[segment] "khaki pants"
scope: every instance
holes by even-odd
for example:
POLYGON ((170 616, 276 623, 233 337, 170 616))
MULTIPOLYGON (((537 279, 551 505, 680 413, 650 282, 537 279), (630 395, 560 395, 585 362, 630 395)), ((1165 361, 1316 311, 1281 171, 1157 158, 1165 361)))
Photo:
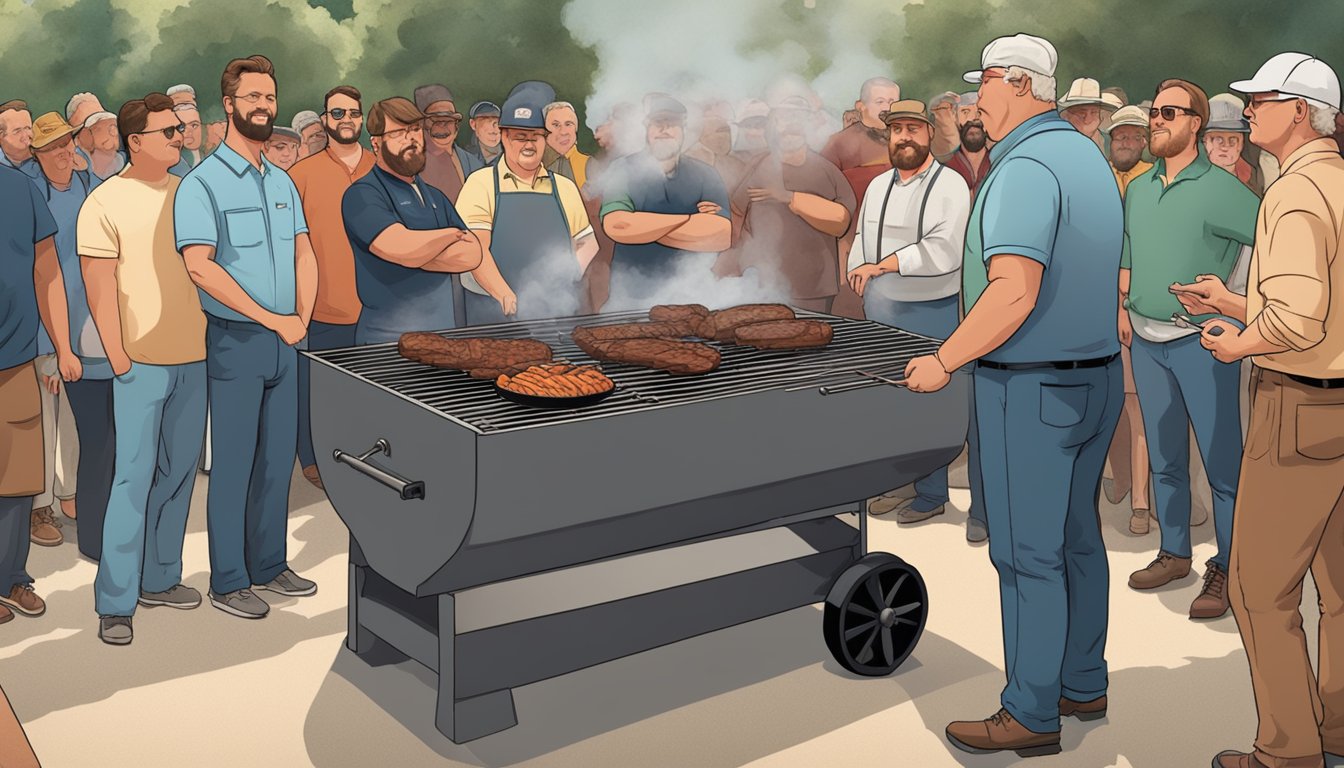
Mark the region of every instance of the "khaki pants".
POLYGON ((1236 504, 1230 565, 1230 601, 1248 657, 1259 722, 1255 744, 1258 759, 1271 768, 1321 767, 1323 751, 1344 754, 1344 497, 1344 389, 1327 390, 1299 384, 1278 373, 1256 367, 1252 377, 1251 415, 1236 504), (1320 596, 1319 679, 1310 664, 1300 610, 1304 577, 1310 569, 1320 596))
POLYGON ((0 372, 0 497, 22 497, 33 496, 41 492, 44 472, 42 446, 41 405, 34 365, 30 362, 0 372))
POLYGON ((55 355, 39 356, 35 361, 39 376, 39 384, 41 388, 43 449, 45 474, 43 492, 35 497, 33 509, 42 509, 52 506, 56 500, 67 500, 76 496, 76 475, 79 457, 79 448, 75 422, 63 382, 59 384, 57 393, 53 394, 46 388, 44 378, 48 376, 60 377, 55 355))

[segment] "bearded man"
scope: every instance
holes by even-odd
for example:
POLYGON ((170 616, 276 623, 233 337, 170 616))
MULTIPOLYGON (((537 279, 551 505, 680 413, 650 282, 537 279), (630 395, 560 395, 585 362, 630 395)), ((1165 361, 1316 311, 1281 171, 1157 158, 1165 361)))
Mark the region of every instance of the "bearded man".
MULTIPOLYGON (((1118 327, 1121 342, 1130 349, 1153 477, 1153 500, 1162 542, 1153 563, 1130 576, 1129 585, 1135 590, 1153 590, 1187 576, 1191 572, 1189 430, 1192 425, 1212 492, 1217 549, 1206 570, 1203 585, 1189 609, 1191 619, 1214 619, 1229 611, 1227 580, 1235 498, 1240 470, 1239 366, 1214 360, 1201 345, 1199 329, 1172 322, 1186 311, 1169 288, 1196 282, 1198 276, 1213 275, 1243 293, 1247 275, 1238 265, 1248 257, 1254 238, 1259 199, 1234 176, 1215 170, 1199 137, 1209 123, 1209 101, 1204 91, 1190 82, 1173 79, 1159 85, 1149 114, 1154 170, 1134 180, 1125 190, 1125 237, 1121 264, 1118 327)), ((1212 314, 1193 317, 1197 323, 1214 318, 1212 314)))
POLYGON ((356 345, 396 341, 403 332, 447 329, 458 325, 452 277, 475 268, 481 263, 481 244, 468 229, 445 194, 419 176, 426 166, 424 129, 425 115, 406 98, 394 97, 376 103, 366 118, 376 163, 372 170, 349 187, 342 199, 343 224, 353 251, 358 296, 362 306, 355 334, 356 345))
POLYGON ((955 121, 960 141, 959 147, 947 160, 947 167, 959 173, 967 183, 971 197, 974 198, 980 184, 992 169, 988 149, 988 140, 978 107, 978 92, 972 91, 960 95, 956 106, 955 121))

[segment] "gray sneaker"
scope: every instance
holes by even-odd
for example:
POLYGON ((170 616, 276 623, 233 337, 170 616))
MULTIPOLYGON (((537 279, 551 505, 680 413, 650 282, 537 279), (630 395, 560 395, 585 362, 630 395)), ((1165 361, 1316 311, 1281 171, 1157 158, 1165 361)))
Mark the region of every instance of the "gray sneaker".
POLYGON ((988 534, 986 525, 977 519, 971 518, 967 520, 966 533, 966 540, 971 543, 979 543, 988 540, 988 534))
POLYGON ((295 597, 311 596, 317 592, 317 586, 315 582, 300 577, 290 569, 286 569, 265 585, 254 585, 253 589, 270 591, 284 596, 295 597))
POLYGON ((128 616, 100 616, 99 638, 104 642, 113 645, 126 645, 131 643, 133 638, 132 619, 128 616))
POLYGON ((199 606, 202 601, 200 593, 196 590, 181 584, 178 584, 163 592, 152 593, 142 591, 139 598, 139 604, 146 606, 165 606, 184 610, 193 609, 199 606))
POLYGON ((219 595, 210 590, 209 595, 210 602, 213 606, 225 612, 242 618, 253 619, 262 619, 269 613, 269 607, 267 603, 248 589, 241 589, 219 595))

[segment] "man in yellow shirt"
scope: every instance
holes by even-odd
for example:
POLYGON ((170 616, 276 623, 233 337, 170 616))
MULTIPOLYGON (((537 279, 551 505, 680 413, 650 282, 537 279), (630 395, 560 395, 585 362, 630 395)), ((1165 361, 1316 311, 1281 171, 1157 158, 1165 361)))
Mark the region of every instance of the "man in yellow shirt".
POLYGON ((515 88, 500 111, 503 154, 494 165, 475 171, 464 184, 455 209, 480 241, 484 255, 480 267, 462 276, 466 302, 466 320, 469 325, 498 323, 518 318, 562 317, 579 313, 582 275, 597 252, 597 243, 578 187, 572 180, 551 171, 542 164, 547 132, 543 118, 543 108, 554 101, 554 91, 543 82, 525 82, 515 88))
POLYGON ((181 584, 183 543, 195 472, 204 437, 206 406, 205 321, 198 294, 173 241, 173 201, 181 180, 168 171, 180 160, 182 125, 168 96, 156 92, 122 106, 117 122, 131 161, 125 170, 94 189, 80 210, 76 237, 94 322, 114 375, 113 410, 116 438, 114 480, 104 523, 103 551, 95 583, 95 607, 100 618, 99 637, 108 644, 125 645, 132 641, 131 618, 138 604, 190 609, 201 604, 200 592, 181 584))
POLYGON ((556 163, 548 166, 553 170, 569 177, 580 189, 585 185, 587 164, 591 157, 579 150, 577 143, 578 129, 578 120, 576 110, 570 102, 557 101, 546 105, 543 109, 544 124, 547 131, 546 144, 565 163, 556 163), (566 175, 565 168, 566 164, 570 172, 566 175))

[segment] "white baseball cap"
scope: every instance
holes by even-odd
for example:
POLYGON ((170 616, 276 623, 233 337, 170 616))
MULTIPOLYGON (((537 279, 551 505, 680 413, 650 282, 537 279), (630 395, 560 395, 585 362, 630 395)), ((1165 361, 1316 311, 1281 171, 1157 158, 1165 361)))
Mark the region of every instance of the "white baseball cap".
POLYGON ((89 116, 84 122, 81 127, 83 130, 91 127, 95 124, 104 120, 116 120, 117 116, 111 112, 103 111, 99 111, 89 116))
POLYGON ((993 67, 1020 67, 1053 78, 1058 59, 1055 47, 1048 41, 1039 37, 1023 34, 1018 34, 1013 36, 996 38, 983 49, 980 70, 965 73, 963 79, 969 83, 980 83, 983 70, 993 67))
POLYGON ((1244 93, 1260 93, 1273 92, 1304 98, 1318 106, 1325 106, 1341 109, 1341 87, 1337 74, 1329 65, 1319 59, 1303 53, 1288 52, 1276 55, 1263 64, 1252 79, 1231 83, 1229 88, 1244 93))

